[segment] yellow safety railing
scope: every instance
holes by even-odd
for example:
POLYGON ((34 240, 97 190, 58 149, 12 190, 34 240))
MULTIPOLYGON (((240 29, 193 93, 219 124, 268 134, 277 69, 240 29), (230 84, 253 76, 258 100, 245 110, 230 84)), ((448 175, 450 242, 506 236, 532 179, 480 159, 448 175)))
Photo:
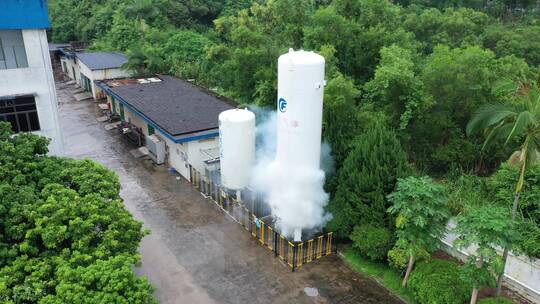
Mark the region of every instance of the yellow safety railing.
MULTIPOLYGON (((251 210, 243 203, 229 196, 219 185, 204 177, 196 170, 190 166, 190 179, 195 188, 213 201, 219 207, 247 230, 252 236, 258 240, 261 245, 269 249, 287 265, 294 270, 307 264, 324 256, 330 255, 337 250, 333 241, 333 233, 329 232, 303 242, 293 242, 288 240, 271 226, 261 219, 256 217, 254 210, 251 210)), ((259 205, 253 208, 261 208, 259 205)))

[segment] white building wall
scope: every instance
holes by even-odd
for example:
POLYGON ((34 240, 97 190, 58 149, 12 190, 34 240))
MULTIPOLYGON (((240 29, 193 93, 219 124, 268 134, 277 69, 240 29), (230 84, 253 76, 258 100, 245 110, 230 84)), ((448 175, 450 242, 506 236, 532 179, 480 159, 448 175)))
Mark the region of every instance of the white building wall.
MULTIPOLYGON (((118 68, 114 69, 94 70, 89 69, 82 61, 78 61, 78 68, 81 74, 90 79, 91 83, 91 88, 92 94, 94 99, 98 99, 97 97, 97 93, 99 89, 94 82, 96 80, 101 80, 122 78, 126 78, 130 77, 132 73, 128 71, 118 68)), ((82 85, 81 81, 79 81, 79 84, 82 85)))
POLYGON ((189 158, 188 150, 189 142, 187 143, 178 144, 173 142, 169 139, 164 136, 158 131, 157 132, 159 136, 160 134, 162 138, 164 138, 167 146, 168 164, 173 168, 186 179, 190 180, 189 164, 184 160, 189 158))
POLYGON ((15 95, 34 95, 36 103, 41 130, 37 133, 52 139, 49 149, 51 154, 58 155, 63 155, 63 142, 58 117, 58 105, 46 34, 45 30, 31 29, 22 31, 26 54, 27 54, 28 68, 22 68, 0 70, 0 96, 15 95))
POLYGON ((206 173, 205 172, 205 166, 204 161, 206 160, 207 156, 201 153, 201 150, 213 149, 214 148, 219 148, 219 141, 217 136, 212 138, 200 140, 192 141, 188 143, 188 162, 198 171, 202 174, 206 173))
POLYGON ((76 81, 77 85, 81 86, 80 85, 80 70, 76 59, 66 58, 68 57, 63 56, 61 59, 62 69, 65 74, 72 80, 76 81), (66 65, 67 70, 64 70, 64 62, 66 65))

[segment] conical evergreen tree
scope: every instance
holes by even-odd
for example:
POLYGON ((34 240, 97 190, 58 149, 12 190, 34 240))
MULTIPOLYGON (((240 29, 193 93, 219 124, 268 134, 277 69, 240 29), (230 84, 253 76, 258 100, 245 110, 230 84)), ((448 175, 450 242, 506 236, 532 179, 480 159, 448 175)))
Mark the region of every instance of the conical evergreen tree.
POLYGON ((381 123, 376 123, 373 127, 357 138, 353 144, 353 148, 339 171, 339 184, 334 198, 328 207, 334 218, 328 223, 327 229, 334 231, 341 237, 348 237, 355 225, 364 224, 375 224, 393 229, 393 224, 386 211, 390 204, 385 197, 394 190, 398 178, 405 177, 412 173, 411 167, 408 163, 406 154, 394 132, 381 123))

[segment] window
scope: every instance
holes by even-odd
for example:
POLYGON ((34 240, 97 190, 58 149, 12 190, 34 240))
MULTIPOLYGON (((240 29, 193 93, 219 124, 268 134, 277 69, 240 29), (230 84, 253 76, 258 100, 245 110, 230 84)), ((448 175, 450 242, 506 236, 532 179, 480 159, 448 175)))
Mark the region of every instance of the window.
POLYGON ((40 130, 40 125, 34 96, 21 96, 17 97, 0 98, 0 121, 6 121, 11 123, 12 129, 15 133, 22 132, 36 131, 40 130))
POLYGON ((0 30, 0 69, 5 69, 24 68, 28 66, 27 56, 21 30, 0 30))
POLYGON ((84 75, 85 74, 80 73, 81 85, 86 91, 91 92, 92 92, 92 88, 90 79, 84 75))
POLYGON ((147 125, 148 127, 148 135, 152 135, 156 132, 155 131, 154 127, 149 124, 147 125))

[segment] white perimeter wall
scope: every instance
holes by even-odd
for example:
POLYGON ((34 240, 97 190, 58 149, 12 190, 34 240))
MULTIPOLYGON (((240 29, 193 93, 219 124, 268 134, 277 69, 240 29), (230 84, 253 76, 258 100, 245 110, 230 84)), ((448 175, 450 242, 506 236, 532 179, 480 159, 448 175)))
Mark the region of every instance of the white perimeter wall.
MULTIPOLYGON (((536 259, 532 259, 522 256, 517 256, 511 253, 510 252, 505 269, 505 284, 512 289, 516 290, 517 292, 535 303, 540 303, 540 260, 536 259)), ((449 232, 442 241, 446 246, 446 251, 455 257, 465 261, 469 255, 475 251, 476 247, 472 246, 464 250, 456 250, 453 246, 453 242, 459 237, 455 233, 449 232)), ((451 220, 448 225, 449 231, 456 227, 455 221, 451 220)), ((502 250, 500 250, 500 254, 502 255, 502 250)))
POLYGON ((50 154, 59 155, 63 155, 63 142, 58 119, 58 106, 56 93, 46 34, 45 30, 23 30, 22 32, 28 63, 28 68, 10 69, 0 70, 0 96, 13 95, 25 95, 23 94, 35 95, 35 98, 41 130, 35 133, 51 138, 52 141, 49 147, 50 154))

